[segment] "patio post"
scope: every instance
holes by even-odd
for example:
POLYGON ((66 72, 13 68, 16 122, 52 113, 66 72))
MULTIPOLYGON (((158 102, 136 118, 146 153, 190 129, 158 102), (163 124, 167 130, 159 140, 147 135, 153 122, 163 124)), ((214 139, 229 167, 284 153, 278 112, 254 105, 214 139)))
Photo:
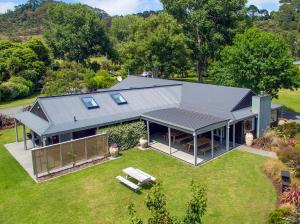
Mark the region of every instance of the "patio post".
POLYGON ((171 129, 172 128, 168 127, 168 134, 169 148, 169 152, 171 156, 171 129))
POLYGON ((150 126, 149 121, 146 121, 147 130, 147 134, 148 146, 150 143, 150 129, 149 124, 150 126))
POLYGON ((229 121, 227 125, 226 128, 227 126, 226 131, 226 151, 229 151, 230 146, 229 145, 229 134, 230 126, 229 121))
POLYGON ((197 147, 198 149, 197 142, 197 135, 194 131, 193 135, 194 145, 194 165, 197 166, 197 147))
POLYGON ((214 130, 211 130, 211 155, 213 159, 214 156, 214 130))
POLYGON ((223 142, 223 134, 224 136, 223 131, 224 131, 223 126, 220 130, 220 143, 222 146, 223 142))
POLYGON ((235 124, 233 124, 233 147, 235 147, 235 124))
POLYGON ((33 148, 35 148, 35 135, 33 131, 30 131, 31 133, 32 138, 33 148))
POLYGON ((26 128, 24 124, 23 125, 23 136, 24 146, 24 150, 27 150, 27 146, 26 133, 26 128))
POLYGON ((18 123, 16 119, 14 119, 15 125, 16 138, 16 142, 19 142, 18 129, 18 123))

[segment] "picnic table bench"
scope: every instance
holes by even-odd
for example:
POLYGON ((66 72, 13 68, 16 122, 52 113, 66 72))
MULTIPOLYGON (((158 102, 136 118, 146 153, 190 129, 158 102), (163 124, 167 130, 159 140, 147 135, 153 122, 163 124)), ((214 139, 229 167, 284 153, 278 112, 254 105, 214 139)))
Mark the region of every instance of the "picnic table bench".
POLYGON ((121 182, 135 191, 138 191, 140 188, 140 186, 139 186, 125 178, 121 176, 117 176, 116 179, 117 179, 121 182))
POLYGON ((156 178, 145 172, 141 170, 133 168, 134 167, 130 167, 123 169, 123 171, 126 175, 126 177, 125 178, 121 176, 117 176, 116 179, 118 179, 120 182, 129 187, 135 191, 139 190, 140 189, 140 185, 149 183, 151 181, 156 181, 156 178), (134 179, 139 183, 137 184, 136 184, 129 180, 128 177, 130 177, 134 179))

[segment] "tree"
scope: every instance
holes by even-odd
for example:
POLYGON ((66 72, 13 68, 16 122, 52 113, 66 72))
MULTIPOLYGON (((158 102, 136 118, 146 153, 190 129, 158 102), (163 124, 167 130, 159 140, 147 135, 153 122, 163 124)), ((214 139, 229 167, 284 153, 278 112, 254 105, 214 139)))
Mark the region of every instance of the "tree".
POLYGON ((202 218, 206 211, 207 203, 206 190, 203 186, 197 185, 196 185, 193 181, 191 185, 192 193, 192 197, 191 201, 188 202, 187 207, 186 214, 184 218, 184 223, 187 224, 201 224, 202 222, 202 218))
POLYGON ((183 26, 186 33, 192 41, 193 55, 197 65, 198 81, 203 83, 203 76, 206 72, 209 59, 217 56, 221 46, 227 43, 229 43, 234 35, 234 30, 238 24, 238 21, 245 18, 245 8, 246 0, 196 0, 161 0, 167 12, 174 16, 183 26))
POLYGON ((71 93, 76 93, 81 92, 84 87, 85 87, 84 82, 84 76, 88 74, 89 73, 93 73, 92 71, 85 68, 82 65, 75 62, 63 62, 57 71, 49 70, 48 71, 48 72, 42 92, 47 95, 55 95, 71 93))
POLYGON ((254 5, 250 5, 247 9, 247 13, 249 17, 250 17, 253 22, 257 16, 259 12, 259 11, 258 7, 254 5))
POLYGON ((257 28, 251 28, 243 34, 239 34, 234 38, 233 45, 225 47, 221 53, 220 60, 213 63, 209 70, 210 75, 218 84, 231 86, 244 87, 252 89, 257 93, 263 91, 274 97, 278 97, 278 91, 282 88, 286 88, 291 89, 299 87, 299 71, 298 67, 293 65, 288 47, 284 40, 278 35, 262 31, 257 28))
POLYGON ((112 52, 109 40, 105 32, 103 24, 95 12, 83 5, 79 4, 65 4, 61 3, 49 8, 47 19, 47 30, 45 33, 46 40, 55 57, 72 61, 82 62, 90 56, 95 55, 106 54, 110 55, 112 52))
POLYGON ((168 78, 176 74, 185 74, 190 67, 190 59, 191 51, 188 47, 188 40, 184 33, 181 25, 176 22, 171 16, 165 13, 161 13, 158 15, 153 15, 143 20, 135 20, 140 22, 130 27, 134 27, 134 32, 130 31, 133 35, 129 40, 121 43, 118 47, 121 60, 124 64, 125 68, 129 69, 131 73, 139 74, 145 70, 150 71, 156 76, 164 78, 168 78))
MULTIPOLYGON (((154 185, 150 192, 146 197, 145 204, 151 215, 147 222, 149 224, 174 224, 178 223, 191 224, 202 224, 202 218, 206 211, 207 204, 206 189, 202 186, 196 184, 192 181, 191 187, 192 193, 192 199, 188 202, 187 207, 186 214, 182 221, 176 217, 171 216, 167 209, 166 197, 162 191, 161 182, 154 185)), ((131 224, 143 224, 143 221, 137 217, 135 208, 132 202, 128 207, 130 218, 131 224)))
POLYGON ((19 43, 4 41, 0 43, 0 81, 6 81, 12 77, 17 76, 22 77, 33 82, 37 87, 38 81, 44 76, 46 69, 45 62, 40 58, 48 58, 49 60, 49 55, 47 55, 47 52, 40 53, 37 49, 46 48, 39 42, 37 46, 34 42, 29 44, 25 42, 26 43, 19 43))

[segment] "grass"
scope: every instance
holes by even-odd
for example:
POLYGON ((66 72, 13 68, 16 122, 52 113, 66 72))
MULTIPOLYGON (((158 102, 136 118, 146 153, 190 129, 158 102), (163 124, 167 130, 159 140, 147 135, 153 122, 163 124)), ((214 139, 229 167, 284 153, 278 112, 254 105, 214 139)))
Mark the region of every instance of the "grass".
POLYGON ((11 107, 21 106, 31 104, 40 96, 42 95, 40 93, 36 93, 30 96, 25 98, 12 101, 6 102, 1 102, 0 105, 0 109, 3 109, 11 107))
POLYGON ((300 113, 300 89, 294 91, 288 90, 281 90, 279 93, 279 98, 272 101, 279 103, 282 103, 287 109, 295 112, 300 113))
POLYGON ((129 223, 127 211, 127 205, 131 202, 135 203, 139 217, 146 217, 148 213, 144 205, 144 199, 149 189, 143 189, 140 194, 136 194, 118 182, 114 177, 122 174, 121 170, 126 167, 133 166, 144 170, 155 176, 162 181, 168 202, 168 206, 172 215, 183 216, 187 201, 190 196, 190 183, 193 178, 196 183, 206 184, 208 191, 208 210, 205 216, 205 223, 228 223, 232 224, 249 223, 264 223, 269 212, 275 207, 276 199, 276 194, 271 182, 267 179, 261 170, 261 166, 266 158, 244 152, 238 151, 233 151, 221 157, 202 166, 195 168, 168 156, 152 150, 145 151, 133 150, 124 153, 121 158, 110 162, 92 167, 45 183, 37 184, 32 180, 4 148, 3 144, 14 140, 14 129, 0 131, 0 223, 6 224, 23 223, 61 223, 129 223))

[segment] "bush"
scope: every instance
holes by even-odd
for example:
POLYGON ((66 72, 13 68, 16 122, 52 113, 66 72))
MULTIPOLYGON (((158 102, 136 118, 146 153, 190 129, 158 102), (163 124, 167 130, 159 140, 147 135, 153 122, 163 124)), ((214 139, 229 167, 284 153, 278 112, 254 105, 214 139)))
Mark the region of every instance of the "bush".
POLYGON ((34 85, 32 82, 21 77, 13 77, 7 82, 5 82, 0 85, 0 97, 1 101, 7 101, 19 98, 28 96, 32 93, 34 89, 34 85))
POLYGON ((4 129, 13 127, 14 125, 14 119, 6 115, 0 114, 0 129, 4 129))
POLYGON ((275 159, 268 159, 263 165, 263 169, 266 175, 274 181, 278 182, 281 181, 281 171, 283 170, 287 170, 287 166, 280 161, 281 160, 275 159))
POLYGON ((281 197, 281 203, 287 203, 297 206, 295 207, 299 207, 300 205, 300 186, 295 186, 297 187, 291 187, 289 191, 287 191, 283 192, 282 196, 281 197))
POLYGON ((283 224, 285 219, 284 219, 286 215, 288 215, 290 211, 288 208, 280 208, 278 209, 277 209, 273 211, 269 214, 269 223, 272 224, 283 224))
POLYGON ((108 141, 109 145, 111 145, 115 143, 118 145, 120 150, 126 150, 134 147, 138 145, 139 141, 139 139, 146 136, 146 131, 144 122, 140 121, 136 121, 138 122, 134 122, 123 124, 112 126, 105 128, 101 129, 100 132, 104 132, 108 134, 108 141))
POLYGON ((294 122, 290 123, 288 123, 277 127, 275 128, 274 129, 279 137, 281 137, 285 139, 286 140, 291 139, 289 138, 294 138, 299 132, 300 134, 300 124, 298 124, 294 122))
POLYGON ((300 152, 300 133, 298 133, 295 137, 295 146, 294 146, 296 150, 299 150, 300 152))

